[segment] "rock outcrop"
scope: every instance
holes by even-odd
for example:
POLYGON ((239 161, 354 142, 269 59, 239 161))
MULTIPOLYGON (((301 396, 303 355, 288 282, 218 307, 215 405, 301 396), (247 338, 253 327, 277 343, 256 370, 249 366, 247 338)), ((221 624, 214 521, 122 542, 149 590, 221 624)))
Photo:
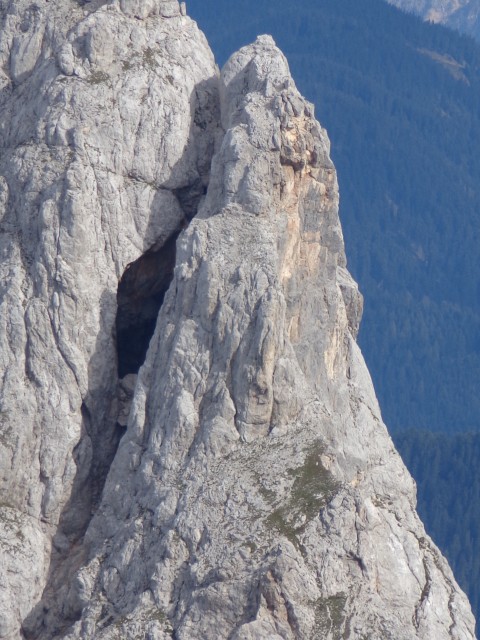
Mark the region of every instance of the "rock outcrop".
POLYGON ((474 623, 467 600, 415 514, 415 488, 382 423, 369 376, 355 340, 363 307, 361 297, 347 270, 338 212, 338 187, 326 133, 314 119, 312 106, 298 94, 282 54, 266 35, 233 56, 219 76, 206 40, 176 1, 59 2, 1 1, 0 217, 1 221, 1 371, 0 638, 134 639, 141 638, 213 639, 409 638, 474 639, 474 623))
POLYGON ((18 637, 18 627, 42 593, 55 555, 72 554, 89 523, 123 428, 117 424, 125 385, 118 387, 116 325, 118 284, 129 265, 164 246, 187 222, 192 208, 185 212, 181 199, 197 201, 206 187, 218 121, 218 80, 213 57, 204 38, 193 22, 182 16, 178 2, 153 2, 149 19, 138 20, 135 6, 140 3, 145 14, 147 3, 51 2, 12 2, 1 2, 0 80, 1 122, 0 131, 1 305, 0 354, 2 374, 0 396, 1 524, 5 529, 2 548, 5 558, 0 565, 0 637, 18 637))

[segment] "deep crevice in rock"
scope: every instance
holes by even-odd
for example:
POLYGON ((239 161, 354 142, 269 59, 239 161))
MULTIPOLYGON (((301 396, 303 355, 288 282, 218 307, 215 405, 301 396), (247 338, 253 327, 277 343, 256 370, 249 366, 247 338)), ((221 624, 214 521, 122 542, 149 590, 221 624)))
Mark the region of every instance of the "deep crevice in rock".
POLYGON ((196 216, 201 200, 206 194, 207 190, 207 186, 200 178, 194 182, 184 187, 177 188, 173 191, 184 213, 187 220, 190 221, 196 216))
POLYGON ((144 362, 150 341, 155 329, 157 317, 166 293, 173 278, 176 254, 176 241, 179 235, 179 231, 172 235, 160 249, 152 249, 127 266, 118 286, 117 299, 116 333, 118 364, 118 375, 120 380, 129 374, 137 374, 140 367, 144 362))
MULTIPOLYGON (((32 609, 23 621, 23 637, 47 640, 68 634, 67 629, 82 616, 83 603, 65 587, 75 582, 79 568, 86 565, 91 548, 91 542, 82 539, 100 503, 104 484, 121 438, 125 432, 138 370, 144 361, 164 297, 172 281, 176 256, 176 242, 181 231, 195 217, 208 188, 210 166, 214 149, 214 134, 220 122, 217 78, 212 78, 199 84, 195 114, 191 137, 202 150, 199 154, 198 178, 180 187, 171 190, 185 216, 178 229, 161 247, 155 246, 127 267, 120 280, 116 294, 117 312, 114 324, 110 313, 114 310, 115 291, 109 289, 101 306, 101 313, 108 318, 107 331, 115 344, 108 343, 108 358, 113 357, 112 347, 116 348, 119 381, 113 374, 100 389, 93 387, 82 405, 83 429, 81 443, 75 450, 74 457, 78 470, 71 499, 64 509, 50 559, 51 563, 44 592, 39 602, 32 603, 32 609), (210 134, 210 142, 202 144, 204 134, 198 134, 199 129, 210 134), (82 517, 81 525, 75 524, 77 517, 82 517)), ((105 344, 100 339, 98 357, 105 357, 105 344)), ((94 0, 85 4, 87 10, 103 0, 94 0)))

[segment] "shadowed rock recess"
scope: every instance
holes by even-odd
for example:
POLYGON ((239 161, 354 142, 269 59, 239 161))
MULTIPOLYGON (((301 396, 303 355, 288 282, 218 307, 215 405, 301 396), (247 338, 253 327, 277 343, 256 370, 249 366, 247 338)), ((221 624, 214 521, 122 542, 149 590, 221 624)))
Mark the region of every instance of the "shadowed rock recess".
POLYGON ((0 293, 0 638, 110 640, 313 639, 474 639, 474 621, 467 601, 415 513, 415 488, 385 429, 365 365, 355 341, 362 310, 362 299, 347 270, 338 212, 338 187, 327 136, 293 83, 285 58, 267 35, 235 54, 219 74, 206 40, 176 0, 65 2, 0 1, 0 293))
POLYGON ((175 233, 160 249, 149 251, 128 266, 119 283, 117 298, 117 310, 116 325, 117 347, 119 377, 123 378, 129 374, 137 374, 140 367, 144 362, 150 341, 153 335, 158 314, 169 286, 172 280, 176 254, 175 250, 178 233, 175 233))

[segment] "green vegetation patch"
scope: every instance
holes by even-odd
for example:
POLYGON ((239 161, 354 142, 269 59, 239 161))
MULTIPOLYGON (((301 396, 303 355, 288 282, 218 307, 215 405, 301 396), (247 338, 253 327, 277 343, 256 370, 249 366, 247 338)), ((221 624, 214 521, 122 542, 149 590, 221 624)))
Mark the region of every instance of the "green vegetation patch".
POLYGON ((154 70, 158 67, 158 63, 156 58, 155 51, 151 48, 149 47, 144 50, 143 55, 143 60, 145 64, 149 67, 154 70))
POLYGON ((156 607, 152 607, 137 615, 129 614, 121 617, 114 622, 112 632, 117 640, 123 640, 127 633, 129 638, 134 638, 134 640, 144 640, 145 636, 145 627, 152 623, 159 623, 163 628, 164 634, 173 635, 173 628, 166 614, 163 610, 156 607))
POLYGON ((87 82, 92 85, 97 85, 99 84, 108 82, 110 80, 110 76, 105 72, 101 71, 95 71, 87 78, 87 82))
POLYGON ((320 598, 315 604, 316 634, 322 634, 321 637, 328 634, 335 640, 342 640, 347 637, 347 631, 345 628, 345 620, 346 618, 345 609, 347 597, 343 592, 327 598, 320 598))
POLYGON ((304 531, 306 525, 317 516, 320 510, 328 503, 338 490, 340 484, 335 481, 331 473, 322 465, 321 456, 324 450, 322 443, 316 443, 306 458, 302 466, 288 472, 294 479, 291 493, 287 502, 275 510, 267 519, 267 523, 291 541, 296 543, 298 535, 304 531))

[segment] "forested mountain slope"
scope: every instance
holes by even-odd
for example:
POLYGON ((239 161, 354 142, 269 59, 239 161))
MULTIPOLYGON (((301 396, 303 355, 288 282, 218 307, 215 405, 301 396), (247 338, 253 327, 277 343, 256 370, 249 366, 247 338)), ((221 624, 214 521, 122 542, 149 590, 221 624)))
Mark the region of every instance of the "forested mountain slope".
POLYGON ((478 259, 480 226, 480 48, 469 38, 406 14, 379 0, 307 0, 300 4, 246 0, 220 4, 210 0, 190 0, 189 11, 205 31, 221 64, 232 51, 263 32, 271 33, 288 56, 297 85, 316 104, 316 113, 332 139, 332 155, 338 168, 341 197, 341 213, 350 268, 360 284, 366 302, 360 342, 370 368, 387 424, 396 430, 411 427, 453 432, 474 428, 480 423, 480 394, 476 393, 480 369, 480 265, 478 259))
POLYGON ((478 473, 478 462, 480 458, 480 434, 458 434, 454 436, 424 432, 409 431, 396 434, 394 438, 396 445, 417 481, 418 489, 418 511, 426 526, 428 532, 445 552, 457 579, 468 595, 478 621, 480 610, 480 477, 478 473))
POLYGON ((480 4, 478 0, 387 0, 392 4, 403 10, 416 13, 421 16, 426 20, 446 25, 479 39, 480 39, 480 4))

